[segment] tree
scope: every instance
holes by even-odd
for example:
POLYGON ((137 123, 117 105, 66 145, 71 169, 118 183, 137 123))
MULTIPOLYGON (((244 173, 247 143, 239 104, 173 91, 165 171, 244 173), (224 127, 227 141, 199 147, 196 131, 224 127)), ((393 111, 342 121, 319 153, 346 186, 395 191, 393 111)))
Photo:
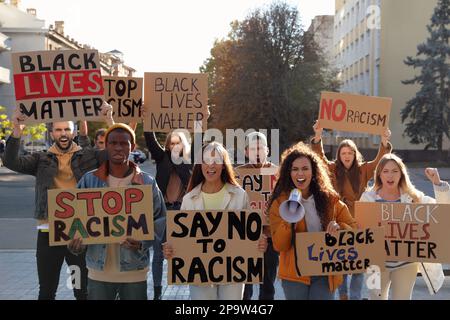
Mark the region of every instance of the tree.
POLYGON ((284 148, 289 144, 308 137, 311 133, 313 121, 317 116, 321 90, 338 89, 331 75, 319 49, 312 36, 304 32, 300 20, 298 10, 285 3, 273 3, 267 10, 257 9, 242 21, 231 22, 231 31, 226 38, 216 42, 211 50, 211 57, 206 60, 200 71, 209 73, 209 93, 211 109, 210 126, 223 130, 227 128, 256 129, 280 129, 280 147, 284 148))
POLYGON ((416 58, 408 57, 403 63, 414 68, 420 68, 420 75, 415 76, 413 79, 401 82, 406 85, 415 84, 419 84, 420 88, 415 97, 407 102, 406 106, 401 112, 403 124, 408 120, 404 134, 411 138, 411 143, 416 144, 426 143, 425 150, 432 148, 436 148, 441 152, 443 147, 443 139, 444 135, 449 137, 449 130, 450 110, 449 106, 450 88, 450 65, 448 61, 450 54, 449 39, 450 31, 448 27, 450 23, 449 17, 450 13, 450 0, 439 0, 437 6, 431 19, 431 24, 426 27, 430 34, 426 42, 418 45, 416 58))
MULTIPOLYGON (((6 108, 0 105, 0 138, 8 136, 12 133, 13 127, 13 123, 8 117, 6 113, 6 108)), ((46 131, 46 127, 45 124, 37 124, 39 125, 26 126, 24 130, 23 135, 29 135, 31 141, 35 141, 43 139, 46 131)))

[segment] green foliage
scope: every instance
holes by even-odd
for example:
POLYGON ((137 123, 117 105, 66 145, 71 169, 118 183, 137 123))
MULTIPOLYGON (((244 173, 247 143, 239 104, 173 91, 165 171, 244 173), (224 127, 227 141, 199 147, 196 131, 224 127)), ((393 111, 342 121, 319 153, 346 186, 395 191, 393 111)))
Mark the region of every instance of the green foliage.
POLYGON ((450 54, 449 40, 450 32, 449 28, 450 24, 450 0, 440 0, 431 19, 431 24, 426 27, 430 35, 425 43, 418 45, 418 49, 416 58, 409 57, 404 61, 406 65, 420 69, 420 74, 416 76, 411 80, 403 81, 404 84, 409 85, 419 84, 420 88, 415 97, 408 101, 405 107, 402 111, 402 120, 406 125, 405 135, 411 138, 411 143, 416 144, 426 143, 425 149, 434 148, 442 151, 444 135, 450 138, 449 132, 450 114, 449 102, 450 94, 450 66, 449 62, 450 54))
MULTIPOLYGON (((13 128, 13 123, 8 117, 6 113, 7 109, 0 105, 0 136, 1 138, 9 136, 12 132, 13 128)), ((31 141, 42 140, 47 129, 46 128, 45 124, 37 124, 39 125, 26 126, 23 132, 23 135, 29 135, 31 141)))
POLYGON ((230 31, 226 39, 216 40, 209 57, 199 71, 209 73, 209 93, 211 109, 211 116, 209 120, 209 127, 217 128, 223 131, 228 128, 257 129, 280 129, 280 148, 306 138, 312 134, 312 126, 319 109, 320 92, 324 90, 335 91, 339 86, 335 79, 335 72, 330 70, 311 34, 305 33, 301 25, 298 10, 284 3, 275 3, 265 10, 257 9, 244 20, 231 22, 230 31))

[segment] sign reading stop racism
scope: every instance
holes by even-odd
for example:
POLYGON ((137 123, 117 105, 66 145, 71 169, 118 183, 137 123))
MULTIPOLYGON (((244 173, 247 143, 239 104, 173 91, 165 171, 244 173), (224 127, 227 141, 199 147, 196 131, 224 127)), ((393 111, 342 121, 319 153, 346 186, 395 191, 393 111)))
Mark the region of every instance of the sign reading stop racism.
POLYGON ((392 98, 385 98, 346 94, 327 92, 322 92, 320 105, 319 118, 321 126, 325 128, 342 131, 357 132, 382 135, 389 124, 389 119, 392 102, 392 98))

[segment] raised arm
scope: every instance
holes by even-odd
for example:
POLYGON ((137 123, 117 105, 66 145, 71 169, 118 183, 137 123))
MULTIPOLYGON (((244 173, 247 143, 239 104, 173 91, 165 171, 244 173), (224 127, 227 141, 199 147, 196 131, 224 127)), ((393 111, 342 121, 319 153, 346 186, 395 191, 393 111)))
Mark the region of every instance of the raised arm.
POLYGON ((365 169, 367 173, 367 180, 369 180, 373 178, 374 172, 376 167, 383 156, 389 153, 391 153, 393 148, 391 143, 389 141, 391 135, 391 131, 387 128, 381 138, 381 141, 377 156, 374 160, 366 162, 362 165, 365 169))
POLYGON ((313 129, 315 133, 315 137, 311 140, 311 149, 326 163, 330 170, 333 169, 330 167, 334 166, 334 162, 330 161, 326 158, 325 153, 323 147, 322 139, 323 129, 320 125, 320 123, 318 119, 314 124, 313 129))
POLYGON ((144 132, 144 135, 147 147, 149 150, 151 154, 152 159, 158 162, 162 161, 163 158, 165 153, 164 149, 161 146, 157 140, 154 132, 144 132))
POLYGON ((439 203, 450 204, 450 186, 448 182, 440 180, 440 176, 438 170, 435 168, 427 168, 425 171, 425 175, 433 184, 435 194, 436 202, 439 203))

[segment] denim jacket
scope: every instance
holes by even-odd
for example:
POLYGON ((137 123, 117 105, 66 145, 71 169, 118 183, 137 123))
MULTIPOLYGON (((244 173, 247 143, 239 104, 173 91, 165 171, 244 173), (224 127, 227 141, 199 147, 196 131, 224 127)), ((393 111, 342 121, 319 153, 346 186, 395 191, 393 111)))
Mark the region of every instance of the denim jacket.
MULTIPOLYGON (((140 170, 137 166, 130 162, 130 166, 134 168, 134 176, 132 180, 132 185, 151 185, 153 194, 153 213, 155 238, 161 240, 165 232, 166 216, 166 208, 162 194, 153 178, 148 174, 140 170)), ((120 247, 120 272, 129 271, 142 270, 148 267, 150 258, 149 249, 153 241, 142 241, 142 250, 132 250, 120 247)), ((107 188, 108 162, 104 162, 99 168, 84 175, 78 183, 78 188, 107 188)), ((88 268, 102 271, 105 265, 106 251, 106 244, 94 244, 87 245, 86 260, 86 264, 88 268)))

